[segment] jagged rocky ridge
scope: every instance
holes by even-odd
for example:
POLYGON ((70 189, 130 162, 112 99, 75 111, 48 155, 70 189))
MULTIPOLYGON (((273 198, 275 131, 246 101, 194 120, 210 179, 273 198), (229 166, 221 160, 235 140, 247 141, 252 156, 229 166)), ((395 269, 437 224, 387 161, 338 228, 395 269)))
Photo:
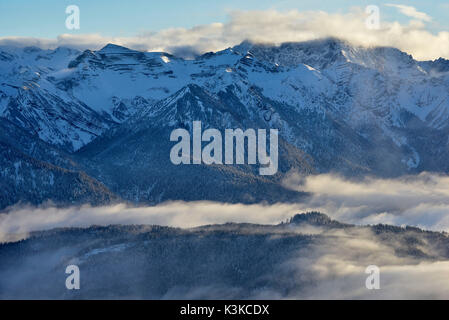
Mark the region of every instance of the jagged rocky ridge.
POLYGON ((357 48, 334 38, 300 43, 289 43, 278 46, 261 45, 244 42, 236 47, 186 60, 161 52, 141 52, 110 44, 98 51, 79 51, 65 48, 49 49, 0 47, 0 116, 2 156, 0 184, 4 186, 0 199, 2 208, 20 201, 37 204, 49 199, 61 205, 86 202, 96 204, 118 201, 153 203, 171 199, 243 202, 276 201, 298 201, 302 194, 285 189, 280 182, 287 171, 292 170, 307 174, 335 171, 348 176, 372 175, 390 177, 427 171, 448 173, 449 62, 444 59, 421 62, 394 48, 357 48), (201 120, 205 128, 275 128, 280 130, 279 173, 272 177, 260 177, 255 166, 173 166, 169 159, 171 129, 182 127, 190 129, 193 120, 201 120), (59 182, 55 188, 51 176, 58 176, 59 182))

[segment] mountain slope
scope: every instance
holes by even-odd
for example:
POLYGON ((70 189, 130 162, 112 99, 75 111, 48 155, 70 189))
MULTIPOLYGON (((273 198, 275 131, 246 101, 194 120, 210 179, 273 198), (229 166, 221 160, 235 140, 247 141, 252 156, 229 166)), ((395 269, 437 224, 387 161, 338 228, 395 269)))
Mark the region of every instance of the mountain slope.
POLYGON ((84 173, 82 169, 69 154, 59 150, 29 134, 6 119, 0 119, 0 189, 0 208, 2 209, 10 205, 20 203, 37 205, 49 201, 57 205, 69 205, 83 203, 89 203, 93 205, 97 205, 120 200, 117 196, 111 192, 100 182, 84 173))
MULTIPOLYGON (((264 200, 273 201, 296 200, 299 195, 286 191, 280 183, 285 173, 292 169, 303 174, 335 172, 348 176, 374 176, 391 177, 428 171, 447 173, 449 152, 449 61, 442 59, 431 61, 416 61, 410 55, 393 48, 360 48, 336 39, 324 39, 299 43, 288 43, 277 46, 245 42, 235 47, 185 60, 163 52, 141 52, 111 44, 98 51, 80 51, 66 49, 42 50, 35 48, 0 48, 0 116, 33 138, 47 143, 48 149, 69 154, 73 165, 123 198, 135 202, 155 203, 167 199, 238 201, 250 202, 264 200), (192 122, 201 120, 205 128, 216 128, 222 131, 228 128, 279 129, 279 173, 273 177, 262 177, 257 174, 258 166, 174 166, 169 162, 170 132, 177 128, 192 128, 192 122)), ((23 154, 52 164, 54 159, 44 147, 41 156, 22 149, 23 154)))
POLYGON ((341 299, 406 298, 424 298, 434 294, 436 298, 447 298, 447 291, 434 289, 442 282, 427 266, 443 266, 449 259, 447 234, 427 231, 411 227, 398 227, 386 225, 358 226, 340 223, 318 213, 295 215, 290 222, 277 225, 238 224, 232 223, 185 229, 143 225, 56 229, 34 233, 23 241, 0 244, 0 298, 95 299, 131 298, 136 299, 273 299, 337 298, 341 299), (381 290, 366 290, 365 285, 366 277, 365 268, 374 263, 381 268, 381 290), (78 265, 80 272, 80 290, 66 290, 64 269, 71 264, 78 265), (410 278, 401 276, 401 265, 415 275, 412 289, 410 289, 410 278), (396 267, 399 273, 391 273, 396 267))
MULTIPOLYGON (((239 165, 173 165, 170 159, 170 150, 174 143, 169 140, 171 131, 180 127, 192 130, 192 119, 202 121, 204 130, 209 127, 222 129, 227 128, 253 128, 256 124, 252 121, 248 121, 245 106, 234 104, 231 110, 224 97, 214 97, 199 86, 189 85, 168 98, 153 106, 138 116, 132 118, 117 128, 105 133, 103 136, 79 151, 76 156, 90 168, 90 174, 94 176, 101 174, 103 181, 115 191, 129 201, 155 203, 166 200, 209 200, 250 203, 264 201, 298 201, 302 194, 283 188, 279 180, 279 175, 272 178, 258 175, 259 166, 239 165)), ((294 166, 306 174, 313 171, 303 153, 281 140, 280 145, 280 156, 283 160, 280 170, 285 171, 294 166)), ((258 128, 264 125, 259 118, 258 128)), ((234 97, 226 96, 229 100, 234 97)))

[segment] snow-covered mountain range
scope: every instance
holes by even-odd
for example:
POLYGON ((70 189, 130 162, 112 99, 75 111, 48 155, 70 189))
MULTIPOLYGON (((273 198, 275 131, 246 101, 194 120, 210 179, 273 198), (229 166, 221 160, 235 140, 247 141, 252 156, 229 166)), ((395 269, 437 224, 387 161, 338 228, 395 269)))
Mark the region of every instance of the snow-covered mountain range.
POLYGON ((334 38, 300 43, 288 43, 278 46, 255 44, 247 42, 219 52, 205 54, 191 60, 185 60, 163 52, 141 52, 110 44, 98 51, 81 51, 65 48, 47 50, 31 47, 24 48, 0 47, 0 145, 1 149, 0 186, 0 208, 19 202, 40 203, 48 199, 63 204, 90 202, 95 204, 121 200, 143 203, 155 203, 169 199, 230 201, 234 202, 281 201, 295 201, 304 195, 284 188, 281 182, 285 173, 291 170, 306 174, 334 171, 349 176, 377 175, 389 177, 426 171, 449 172, 449 61, 442 59, 431 61, 416 61, 410 55, 393 48, 359 48, 334 38), (279 173, 272 177, 260 177, 254 167, 245 165, 233 166, 175 166, 169 160, 170 132, 175 128, 191 128, 194 120, 201 120, 206 128, 277 128, 280 133, 279 173))

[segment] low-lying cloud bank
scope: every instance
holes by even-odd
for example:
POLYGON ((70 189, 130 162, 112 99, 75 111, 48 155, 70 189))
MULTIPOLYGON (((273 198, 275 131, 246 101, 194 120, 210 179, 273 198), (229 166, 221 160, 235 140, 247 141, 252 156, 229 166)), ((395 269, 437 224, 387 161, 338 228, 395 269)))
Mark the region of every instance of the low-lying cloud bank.
MULTIPOLYGON (((335 234, 332 238, 309 250, 301 252, 298 257, 287 261, 279 271, 289 275, 296 284, 307 279, 303 284, 284 298, 303 299, 449 299, 449 263, 447 259, 436 261, 425 261, 413 256, 398 256, 395 251, 398 245, 397 239, 383 244, 370 232, 366 230, 359 230, 356 234, 346 231, 335 234), (380 273, 379 290, 368 290, 365 285, 368 275, 365 271, 370 264, 378 266, 380 273)), ((421 249, 427 254, 431 255, 435 253, 430 247, 421 246, 421 249)))
POLYGON ((410 225, 437 231, 449 231, 449 176, 426 173, 393 179, 383 179, 367 178, 357 181, 346 180, 338 176, 329 174, 312 176, 305 179, 293 172, 284 182, 287 187, 312 193, 313 195, 309 200, 305 209, 314 209, 328 214, 338 220, 358 224, 375 224, 382 223, 396 225, 410 225))
POLYGON ((49 207, 45 208, 33 208, 29 207, 17 208, 10 208, 8 213, 0 215, 0 240, 8 234, 19 234, 26 235, 29 231, 44 230, 61 227, 87 227, 92 225, 131 224, 148 224, 187 228, 210 224, 216 224, 230 222, 248 222, 270 224, 277 223, 290 217, 300 209, 300 205, 281 204, 273 206, 257 205, 225 204, 206 201, 190 202, 177 201, 164 203, 156 206, 148 207, 131 207, 124 204, 119 204, 111 206, 95 207, 88 206, 64 208, 49 207))
POLYGON ((433 33, 427 30, 426 23, 431 22, 431 17, 408 6, 389 5, 395 7, 411 19, 406 25, 395 21, 380 20, 379 29, 367 28, 366 21, 369 15, 365 12, 365 8, 356 7, 345 13, 329 13, 321 11, 302 11, 294 10, 283 12, 274 10, 258 11, 234 11, 229 16, 229 20, 225 23, 214 23, 206 25, 199 25, 189 29, 183 28, 170 28, 155 32, 147 32, 131 37, 107 37, 100 34, 87 33, 82 35, 70 34, 63 34, 54 39, 15 37, 0 37, 0 45, 32 45, 44 48, 54 48, 60 46, 65 46, 83 49, 98 49, 108 43, 113 43, 140 50, 153 51, 164 51, 188 57, 196 53, 221 50, 238 44, 244 40, 266 43, 278 43, 296 41, 305 41, 328 37, 335 37, 346 40, 355 45, 368 46, 391 46, 411 54, 418 60, 432 60, 440 57, 449 58, 449 31, 443 31, 433 33))
MULTIPOLYGON (((370 228, 318 229, 312 232, 321 240, 314 242, 301 242, 291 251, 288 246, 278 244, 285 255, 266 274, 263 268, 247 275, 246 282, 231 285, 216 275, 212 270, 221 270, 222 264, 208 267, 211 272, 204 276, 208 281, 199 283, 189 278, 168 288, 160 298, 206 299, 217 298, 292 299, 330 298, 335 299, 449 299, 449 263, 445 235, 422 233, 412 231, 376 233, 370 228), (369 264, 380 267, 380 290, 369 290, 364 286, 368 275, 364 271, 369 264), (253 279, 264 279, 263 289, 253 289, 253 279)), ((40 208, 13 207, 6 213, 0 214, 0 242, 23 238, 30 231, 61 227, 118 224, 155 224, 187 228, 208 224, 231 222, 246 222, 266 224, 276 224, 299 212, 313 210, 321 211, 340 221, 361 224, 387 223, 396 225, 409 224, 429 229, 449 231, 449 177, 427 173, 395 179, 380 179, 370 178, 354 181, 328 174, 304 177, 291 172, 284 182, 287 187, 312 193, 305 203, 295 204, 256 205, 227 204, 211 202, 170 202, 151 207, 130 207, 123 204, 93 208, 88 206, 65 208, 44 207, 40 208)), ((54 274, 54 268, 61 268, 67 256, 86 256, 85 251, 62 244, 55 252, 33 252, 36 256, 28 257, 24 264, 13 268, 0 278, 8 279, 8 285, 16 289, 27 288, 29 279, 39 279, 41 273, 54 274), (49 261, 48 268, 42 261, 49 261)), ((93 252, 110 252, 111 244, 99 242, 84 245, 93 252)), ((177 258, 170 265, 179 272, 185 272, 187 277, 197 273, 184 270, 184 261, 177 258)), ((160 279, 150 270, 162 270, 155 258, 144 279, 160 279)), ((229 252, 230 264, 245 266, 237 252, 229 252)), ((140 297, 141 292, 136 288, 133 298, 140 297)), ((299 226, 297 232, 305 234, 303 227, 299 226)), ((243 241, 236 248, 253 242, 243 241)), ((256 247, 250 249, 263 251, 265 247, 256 247)), ((214 247, 210 246, 210 255, 214 255, 214 247)), ((133 259, 146 258, 133 254, 133 259)), ((143 244, 131 242, 130 247, 143 244)), ((293 232, 295 228, 287 228, 286 232, 293 232)), ((199 264, 192 263, 193 268, 199 268, 199 264)), ((197 251, 199 255, 204 254, 204 249, 197 251)), ((116 269, 112 274, 122 267, 117 263, 116 269)), ((132 270, 126 270, 127 274, 134 274, 132 270)), ((139 283, 144 280, 139 278, 134 280, 139 283)), ((247 238, 236 237, 236 241, 247 238)), ((196 255, 191 259, 201 259, 196 255)))
POLYGON ((339 221, 357 224, 375 224, 382 223, 396 225, 410 225, 437 231, 449 231, 449 177, 426 173, 394 179, 380 179, 368 178, 358 181, 350 181, 335 175, 328 174, 304 177, 291 172, 284 181, 284 185, 292 189, 310 192, 311 196, 303 203, 266 205, 260 204, 248 205, 219 203, 206 201, 190 202, 175 201, 149 207, 133 207, 121 204, 111 206, 95 207, 86 206, 65 208, 45 207, 38 208, 17 206, 8 209, 7 213, 0 214, 0 240, 6 240, 10 234, 26 235, 29 231, 44 230, 59 227, 86 227, 92 225, 127 224, 152 224, 186 228, 210 224, 217 224, 229 222, 244 222, 264 224, 277 224, 300 212, 311 211, 320 211, 339 221))

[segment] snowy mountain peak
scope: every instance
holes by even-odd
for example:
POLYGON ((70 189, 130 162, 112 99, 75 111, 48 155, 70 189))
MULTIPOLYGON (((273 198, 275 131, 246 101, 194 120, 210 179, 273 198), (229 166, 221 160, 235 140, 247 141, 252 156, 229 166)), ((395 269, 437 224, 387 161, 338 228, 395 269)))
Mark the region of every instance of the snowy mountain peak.
POLYGON ((118 45, 110 43, 109 43, 97 52, 100 54, 124 54, 135 53, 139 53, 139 51, 137 51, 118 45))
POLYGON ((345 64, 351 64, 365 68, 373 69, 379 72, 392 72, 398 75, 402 69, 413 68, 416 73, 418 67, 416 62, 412 56, 395 48, 389 47, 376 47, 372 48, 366 47, 354 46, 345 41, 334 38, 329 38, 302 42, 296 42, 284 43, 279 45, 269 44, 261 44, 245 41, 232 49, 243 54, 249 53, 254 57, 261 61, 265 61, 282 66, 293 67, 303 64, 307 65, 321 71, 333 67, 338 68, 345 64))

